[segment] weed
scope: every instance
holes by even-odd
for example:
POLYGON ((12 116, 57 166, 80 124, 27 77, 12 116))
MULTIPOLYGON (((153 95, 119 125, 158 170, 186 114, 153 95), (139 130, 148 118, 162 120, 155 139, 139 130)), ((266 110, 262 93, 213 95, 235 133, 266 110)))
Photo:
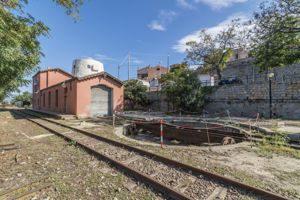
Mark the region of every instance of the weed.
POLYGON ((77 142, 76 144, 76 141, 71 140, 73 141, 69 141, 69 145, 72 146, 76 146, 77 142))
POLYGON ((295 158, 300 159, 300 151, 296 150, 286 146, 287 142, 286 144, 287 139, 286 135, 282 133, 278 133, 274 136, 264 137, 263 141, 261 143, 257 143, 257 145, 259 148, 257 152, 260 156, 271 158, 273 155, 274 154, 291 157, 295 158))

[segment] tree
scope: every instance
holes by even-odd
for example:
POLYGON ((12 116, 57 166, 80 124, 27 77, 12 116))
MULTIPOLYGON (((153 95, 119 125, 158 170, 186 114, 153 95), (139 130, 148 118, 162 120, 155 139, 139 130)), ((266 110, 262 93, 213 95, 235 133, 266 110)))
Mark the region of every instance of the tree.
POLYGON ((201 84, 197 77, 197 75, 193 70, 189 69, 187 63, 178 64, 172 65, 169 73, 163 75, 161 79, 162 83, 162 92, 167 95, 167 100, 172 103, 173 107, 178 110, 179 109, 191 112, 201 111, 204 103, 204 94, 202 89, 201 84))
POLYGON ((23 92, 23 94, 15 96, 12 101, 12 103, 14 103, 18 101, 22 101, 22 102, 24 106, 27 105, 27 106, 31 105, 32 95, 31 93, 26 91, 27 92, 23 92))
POLYGON ((188 49, 187 47, 186 54, 187 52, 186 60, 190 62, 194 65, 196 65, 202 68, 206 71, 213 73, 216 72, 220 80, 222 77, 221 72, 226 66, 226 64, 232 55, 234 49, 237 48, 245 47, 245 44, 243 42, 243 37, 245 36, 244 31, 242 28, 242 24, 240 23, 240 19, 235 19, 225 28, 217 34, 210 34, 204 29, 199 33, 198 41, 191 41, 187 43, 188 49))
MULTIPOLYGON (((16 91, 19 86, 28 84, 31 82, 23 78, 37 70, 38 70, 38 66, 41 56, 43 56, 38 38, 41 36, 47 36, 49 32, 49 29, 43 22, 35 20, 31 15, 23 11, 23 7, 27 4, 27 0, 0 0, 0 75, 0 101, 11 92, 16 91)), ((82 4, 83 0, 53 0, 56 4, 63 6, 68 14, 75 17, 78 12, 78 6, 82 4)))
POLYGON ((261 3, 259 12, 254 13, 254 16, 251 22, 254 26, 252 33, 252 49, 251 53, 255 60, 255 64, 260 67, 261 70, 266 70, 275 67, 288 65, 296 63, 300 61, 300 0, 274 0, 272 1, 268 0, 268 1, 261 3))
POLYGON ((143 85, 141 81, 137 80, 130 80, 126 82, 124 86, 125 100, 126 101, 128 102, 129 106, 130 109, 134 109, 135 107, 139 105, 141 106, 145 106, 148 104, 147 95, 146 97, 147 86, 143 85))
POLYGON ((171 65, 170 68, 170 72, 174 72, 182 70, 188 69, 188 64, 185 62, 177 64, 175 64, 171 65))

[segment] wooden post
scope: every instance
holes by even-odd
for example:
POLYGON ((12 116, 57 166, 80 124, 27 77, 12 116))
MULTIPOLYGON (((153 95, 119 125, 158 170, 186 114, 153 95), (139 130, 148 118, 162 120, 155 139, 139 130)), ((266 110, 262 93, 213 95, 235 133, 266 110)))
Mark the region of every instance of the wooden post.
POLYGON ((163 121, 161 118, 160 123, 160 143, 162 149, 163 147, 163 121))
POLYGON ((113 113, 113 127, 115 127, 115 113, 113 113))
POLYGON ((207 132, 207 136, 209 147, 209 151, 211 151, 211 147, 210 138, 208 130, 207 122, 205 121, 206 128, 207 132))

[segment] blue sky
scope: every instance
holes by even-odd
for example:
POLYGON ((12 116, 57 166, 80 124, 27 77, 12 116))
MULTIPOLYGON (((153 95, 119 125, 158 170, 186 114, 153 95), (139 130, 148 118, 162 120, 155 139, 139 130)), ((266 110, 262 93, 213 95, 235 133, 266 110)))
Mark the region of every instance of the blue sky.
MULTIPOLYGON (((170 64, 182 62, 185 56, 184 51, 184 44, 187 40, 194 39, 197 35, 197 31, 203 28, 210 28, 211 32, 215 31, 230 19, 236 16, 243 18, 249 17, 253 11, 257 9, 260 0, 87 0, 80 10, 80 19, 77 23, 69 16, 67 16, 62 8, 56 5, 51 1, 41 1, 33 0, 26 6, 26 10, 37 19, 42 20, 50 29, 50 37, 42 37, 40 39, 43 52, 46 56, 42 58, 40 65, 41 69, 49 67, 60 67, 70 72, 72 61, 76 58, 92 57, 99 60, 104 63, 105 71, 113 75, 117 76, 117 66, 121 63, 121 75, 120 79, 125 80, 127 77, 127 62, 126 57, 129 51, 132 57, 132 67, 131 72, 132 78, 136 77, 136 69, 143 66, 160 64, 167 65, 167 55, 170 55, 170 64)), ((29 86, 22 89, 31 90, 29 86)))

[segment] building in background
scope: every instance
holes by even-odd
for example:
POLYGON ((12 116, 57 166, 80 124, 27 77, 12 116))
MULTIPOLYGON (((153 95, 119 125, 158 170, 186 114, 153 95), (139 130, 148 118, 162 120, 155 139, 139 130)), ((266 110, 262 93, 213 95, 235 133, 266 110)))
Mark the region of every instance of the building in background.
MULTIPOLYGON (((209 72, 203 68, 199 67, 196 70, 197 75, 200 82, 201 82, 202 86, 213 86, 218 85, 218 83, 222 80, 218 80, 218 76, 217 76, 216 72, 209 72)), ((231 63, 238 62, 242 61, 240 60, 245 60, 249 59, 249 52, 248 50, 243 48, 238 48, 240 49, 234 49, 232 55, 228 61, 227 65, 231 66, 231 63)), ((232 74, 232 76, 230 77, 226 77, 225 79, 228 80, 237 78, 241 78, 237 75, 239 74, 232 74)), ((224 80, 224 76, 223 78, 224 80)))
POLYGON ((238 48, 240 49, 234 49, 233 52, 234 52, 230 59, 229 58, 229 62, 238 60, 243 59, 245 59, 249 57, 249 52, 248 50, 243 48, 238 48))
POLYGON ((49 69, 37 72, 33 77, 33 97, 32 101, 33 109, 43 111, 66 114, 72 114, 81 117, 93 117, 110 115, 115 111, 122 111, 124 98, 123 83, 118 79, 104 71, 103 64, 98 61, 90 59, 81 59, 73 61, 72 75, 59 68, 49 69))
POLYGON ((158 65, 153 67, 149 66, 139 69, 138 68, 137 74, 137 78, 140 80, 148 82, 150 87, 149 88, 150 91, 155 91, 160 90, 160 79, 162 75, 168 73, 168 69, 169 68, 158 65))
POLYGON ((168 73, 168 69, 169 68, 158 65, 153 67, 149 66, 139 69, 138 68, 137 74, 137 78, 143 80, 150 81, 156 78, 159 79, 160 79, 161 75, 164 74, 168 73))

